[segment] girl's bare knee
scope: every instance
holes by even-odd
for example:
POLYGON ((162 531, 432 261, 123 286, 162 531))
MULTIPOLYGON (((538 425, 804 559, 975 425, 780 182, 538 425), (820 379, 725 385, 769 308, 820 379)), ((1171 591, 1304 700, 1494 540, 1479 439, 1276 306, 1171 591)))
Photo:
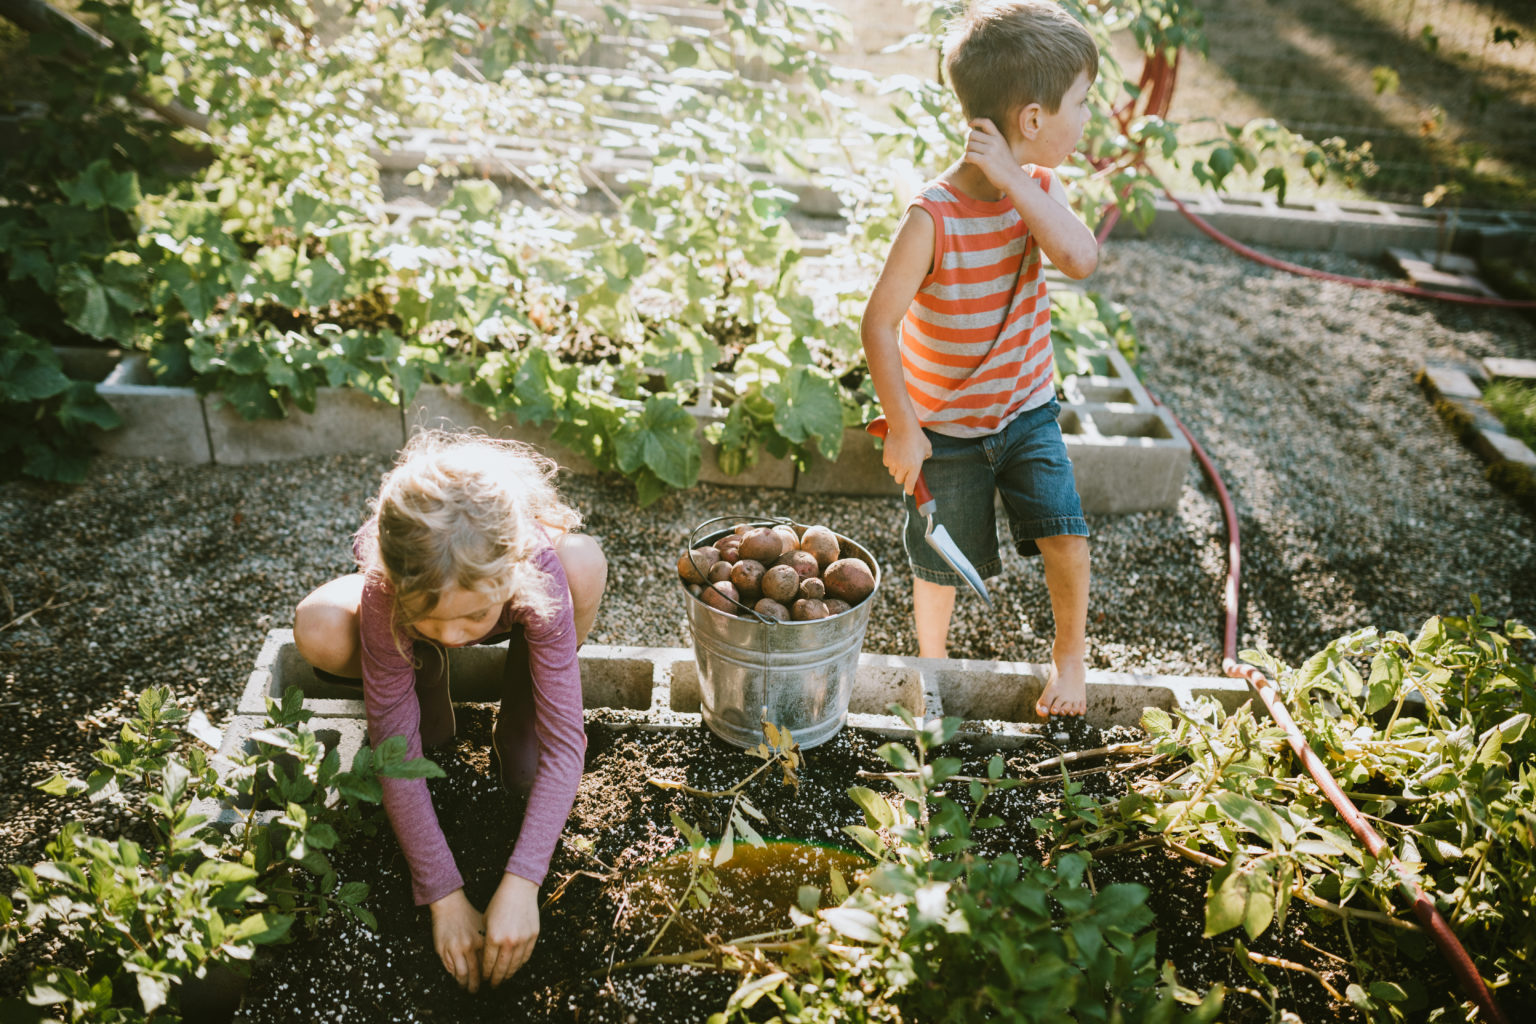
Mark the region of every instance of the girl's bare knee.
POLYGON ((360 587, 348 578, 321 587, 302 600, 294 612, 294 643, 299 652, 313 667, 343 675, 353 675, 360 652, 360 638, 358 632, 358 614, 355 601, 350 600, 352 591, 360 591, 360 587))

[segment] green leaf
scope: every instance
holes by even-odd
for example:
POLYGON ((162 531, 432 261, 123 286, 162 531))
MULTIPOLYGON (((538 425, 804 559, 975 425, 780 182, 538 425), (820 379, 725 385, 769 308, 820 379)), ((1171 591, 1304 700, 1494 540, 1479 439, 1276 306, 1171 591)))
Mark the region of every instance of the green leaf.
POLYGON ((1243 923, 1248 899, 1248 889, 1244 879, 1236 871, 1228 873, 1207 897, 1204 934, 1207 938, 1221 934, 1243 923))
POLYGON ((810 367, 798 366, 790 369, 778 385, 769 391, 774 402, 773 423, 780 435, 797 445, 817 442, 822 454, 829 460, 835 459, 840 451, 843 427, 841 402, 836 381, 824 372, 810 367))
POLYGON ((857 786, 848 789, 848 796, 867 814, 871 828, 888 828, 894 821, 894 814, 888 802, 876 792, 866 787, 857 786))
POLYGON ((1227 817, 1256 833, 1273 847, 1280 847, 1283 843, 1286 830, 1281 820, 1271 808, 1239 793, 1223 790, 1212 795, 1211 800, 1227 817))
POLYGON ((136 977, 138 993, 146 1013, 152 1015, 167 1002, 171 983, 169 979, 163 976, 140 972, 136 977))
POLYGON ((734 837, 733 832, 734 816, 732 823, 728 823, 721 837, 712 862, 714 866, 718 867, 728 862, 734 854, 734 837))
POLYGON ((746 1010, 755 1005, 762 996, 772 991, 790 977, 784 972, 774 972, 763 976, 752 979, 742 985, 730 996, 725 1013, 730 1014, 737 1010, 746 1010))
POLYGON ((643 467, 650 469, 661 481, 677 489, 687 489, 696 483, 702 460, 701 448, 696 434, 697 422, 690 413, 669 396, 656 395, 647 400, 640 415, 628 417, 621 423, 615 442, 618 464, 621 471, 631 474, 643 467))
POLYGON ((839 907, 820 911, 819 916, 829 924, 837 933, 855 941, 876 944, 882 941, 878 918, 872 912, 852 907, 839 907))
POLYGON ((231 932, 230 941, 237 942, 247 942, 258 945, 274 943, 287 934, 294 920, 291 916, 269 911, 243 918, 231 932))

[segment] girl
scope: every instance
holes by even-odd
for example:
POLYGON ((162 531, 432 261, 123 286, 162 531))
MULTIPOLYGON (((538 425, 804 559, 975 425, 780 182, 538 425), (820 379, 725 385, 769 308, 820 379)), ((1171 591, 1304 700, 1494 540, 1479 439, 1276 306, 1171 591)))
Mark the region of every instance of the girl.
POLYGON ((372 513, 353 544, 361 572, 326 583, 303 600, 295 612, 294 632, 297 649, 317 670, 362 681, 370 738, 376 743, 397 734, 406 737, 408 759, 452 738, 454 727, 444 648, 509 639, 507 682, 492 745, 504 785, 529 787, 525 817, 502 880, 483 915, 464 895, 463 882, 434 813, 425 780, 383 779, 384 806, 411 869, 415 902, 430 905, 435 949, 447 970, 471 993, 485 980, 495 987, 527 962, 539 930, 537 893, 575 796, 583 766, 585 743, 577 650, 593 623, 606 580, 606 560, 593 539, 574 533, 581 516, 558 498, 551 481, 557 467, 525 445, 469 434, 427 431, 409 441, 372 503, 372 513))

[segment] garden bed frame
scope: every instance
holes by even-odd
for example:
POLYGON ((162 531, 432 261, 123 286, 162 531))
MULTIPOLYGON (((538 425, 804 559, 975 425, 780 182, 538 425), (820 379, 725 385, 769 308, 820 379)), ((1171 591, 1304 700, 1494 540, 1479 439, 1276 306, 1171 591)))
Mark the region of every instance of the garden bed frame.
MULTIPOLYGON (((889 710, 894 703, 921 718, 952 716, 966 720, 960 734, 988 749, 1009 749, 1051 734, 1032 709, 1048 678, 1048 665, 961 659, 929 659, 862 653, 850 700, 846 725, 900 740, 911 730, 889 710)), ((583 704, 589 714, 606 723, 625 723, 644 730, 703 729, 697 666, 691 648, 586 645, 580 652, 583 704)), ((268 700, 279 700, 289 687, 299 687, 316 731, 338 748, 345 765, 367 739, 363 702, 356 688, 321 682, 294 646, 292 629, 274 629, 268 633, 253 670, 219 745, 220 763, 253 750, 249 736, 262 726, 268 700)), ((1246 683, 1228 678, 1171 676, 1089 670, 1087 720, 1098 727, 1138 724, 1145 708, 1189 708, 1204 700, 1216 700, 1230 713, 1252 696, 1246 683)), ((504 643, 449 650, 454 701, 462 703, 497 702, 506 649, 504 643)), ((197 809, 220 828, 234 827, 242 818, 239 810, 210 803, 197 809)))

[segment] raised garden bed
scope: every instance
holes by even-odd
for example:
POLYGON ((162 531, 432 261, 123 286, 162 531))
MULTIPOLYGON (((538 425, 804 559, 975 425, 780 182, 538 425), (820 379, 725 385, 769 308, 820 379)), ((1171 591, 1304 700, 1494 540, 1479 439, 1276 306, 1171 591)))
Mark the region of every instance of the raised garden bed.
MULTIPOLYGON (((108 454, 237 465, 349 450, 392 454, 414 430, 435 426, 479 427, 494 435, 522 439, 542 449, 565 468, 581 474, 595 471, 587 459, 552 442, 547 428, 494 418, 487 410, 462 398, 457 388, 427 384, 404 410, 349 389, 321 389, 314 414, 291 409, 285 419, 245 421, 214 396, 202 397, 193 388, 156 386, 143 355, 130 355, 97 388, 123 419, 121 429, 97 434, 96 443, 108 454)), ((1176 504, 1190 460, 1190 448, 1166 410, 1154 405, 1121 354, 1106 350, 1090 356, 1093 373, 1066 378, 1061 424, 1087 514, 1115 514, 1171 508, 1176 504)), ((791 460, 762 457, 751 471, 732 477, 718 467, 718 447, 704 440, 703 427, 724 417, 724 411, 706 404, 690 410, 700 423, 701 482, 790 489, 804 493, 851 494, 897 494, 872 439, 858 429, 845 430, 841 457, 833 463, 817 457, 801 472, 791 460)))

